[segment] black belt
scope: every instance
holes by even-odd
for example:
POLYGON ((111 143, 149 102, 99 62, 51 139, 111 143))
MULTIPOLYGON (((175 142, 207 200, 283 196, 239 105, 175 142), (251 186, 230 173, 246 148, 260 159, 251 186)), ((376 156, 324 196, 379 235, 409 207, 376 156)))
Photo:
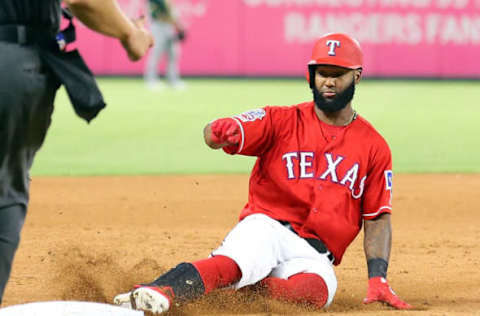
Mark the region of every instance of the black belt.
MULTIPOLYGON (((331 263, 334 263, 335 259, 333 255, 328 249, 324 243, 319 239, 313 238, 306 238, 300 237, 307 241, 308 244, 312 247, 318 252, 322 254, 327 254, 327 256, 331 263)), ((298 235, 298 234, 293 228, 289 222, 285 221, 279 221, 282 225, 294 233, 298 235)))
POLYGON ((4 42, 15 43, 21 45, 37 45, 52 50, 64 49, 65 45, 75 41, 76 37, 75 32, 75 28, 72 22, 73 17, 69 11, 65 9, 62 9, 62 13, 65 18, 69 20, 68 26, 57 34, 52 28, 37 26, 33 27, 28 25, 14 24, 6 24, 0 25, 0 42, 4 42))
POLYGON ((16 43, 22 45, 35 44, 39 44, 49 39, 55 38, 55 34, 49 29, 38 27, 33 27, 25 25, 8 24, 6 25, 0 25, 0 41, 12 43, 16 43))

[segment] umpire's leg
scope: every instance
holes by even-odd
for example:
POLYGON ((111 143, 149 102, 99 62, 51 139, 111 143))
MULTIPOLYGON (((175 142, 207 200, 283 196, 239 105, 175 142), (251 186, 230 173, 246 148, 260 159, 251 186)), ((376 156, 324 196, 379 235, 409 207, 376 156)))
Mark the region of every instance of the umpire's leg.
POLYGON ((50 123, 53 110, 53 103, 58 84, 44 67, 37 50, 33 47, 0 42, 0 303, 3 296, 4 289, 10 275, 12 261, 19 242, 20 231, 23 225, 28 204, 30 179, 29 174, 35 155, 43 143, 50 123))
POLYGON ((13 206, 2 208, 0 210, 0 216, 2 220, 0 222, 0 292, 0 304, 1 302, 3 293, 9 277, 14 256, 20 240, 20 234, 25 218, 26 210, 24 205, 14 205, 13 206))

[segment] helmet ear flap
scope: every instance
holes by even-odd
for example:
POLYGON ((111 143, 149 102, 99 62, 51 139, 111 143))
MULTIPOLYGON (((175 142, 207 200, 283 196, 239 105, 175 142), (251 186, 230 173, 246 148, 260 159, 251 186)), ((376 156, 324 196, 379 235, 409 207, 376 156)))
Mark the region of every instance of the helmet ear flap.
POLYGON ((315 71, 316 65, 308 65, 308 70, 306 73, 306 77, 310 87, 313 90, 315 86, 315 71))

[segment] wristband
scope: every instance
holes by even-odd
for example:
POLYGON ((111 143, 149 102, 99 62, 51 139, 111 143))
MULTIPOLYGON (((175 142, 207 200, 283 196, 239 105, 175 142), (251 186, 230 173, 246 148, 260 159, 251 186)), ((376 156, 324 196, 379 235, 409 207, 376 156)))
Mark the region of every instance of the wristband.
POLYGON ((381 277, 386 278, 387 271, 388 267, 388 262, 385 260, 381 258, 375 258, 367 261, 368 271, 368 277, 370 278, 377 277, 381 277))

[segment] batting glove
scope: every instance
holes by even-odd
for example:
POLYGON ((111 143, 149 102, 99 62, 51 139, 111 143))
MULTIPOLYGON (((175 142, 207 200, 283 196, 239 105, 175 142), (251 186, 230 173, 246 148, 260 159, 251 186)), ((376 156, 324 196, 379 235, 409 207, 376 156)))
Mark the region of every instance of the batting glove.
POLYGON ((214 143, 219 144, 230 146, 232 145, 236 145, 240 142, 241 136, 240 128, 238 123, 234 119, 230 118, 221 118, 223 119, 218 119, 211 123, 211 139, 214 143))
POLYGON ((386 303, 391 306, 398 309, 411 309, 412 307, 411 305, 401 300, 391 288, 388 284, 386 279, 382 277, 374 277, 369 279, 368 289, 367 296, 363 301, 364 304, 367 304, 375 302, 382 302, 386 303))

